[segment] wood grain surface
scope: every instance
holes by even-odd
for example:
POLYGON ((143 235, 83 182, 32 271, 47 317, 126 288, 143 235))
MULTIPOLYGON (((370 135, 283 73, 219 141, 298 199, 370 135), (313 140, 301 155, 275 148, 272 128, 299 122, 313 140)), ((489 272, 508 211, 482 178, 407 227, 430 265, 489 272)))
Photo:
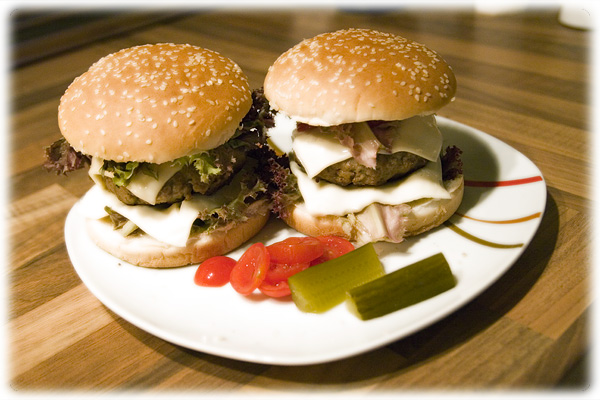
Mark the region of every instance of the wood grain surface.
MULTIPOLYGON (((269 394, 303 392, 330 392, 338 394, 383 393, 413 389, 465 390, 522 389, 546 390, 556 388, 562 377, 590 349, 591 305, 591 213, 590 66, 590 32, 561 26, 557 9, 550 8, 505 15, 481 15, 469 9, 388 9, 369 12, 350 9, 298 9, 275 10, 252 9, 243 11, 183 10, 169 13, 115 12, 81 15, 74 11, 48 13, 23 9, 10 15, 13 32, 8 147, 8 185, 6 270, 8 290, 8 391, 16 394, 80 390, 107 393, 125 390, 148 393, 186 393, 269 394), (454 67, 459 87, 456 100, 438 114, 487 132, 521 151, 541 169, 548 186, 548 199, 540 228, 530 245, 510 270, 485 292, 454 313, 422 331, 374 351, 335 362, 308 366, 273 366, 232 360, 185 349, 148 334, 110 311, 87 290, 73 269, 65 246, 63 229, 67 212, 92 184, 84 170, 64 178, 43 171, 44 147, 59 138, 56 106, 69 83, 102 56, 133 45, 158 42, 190 43, 213 49, 235 60, 248 75, 251 87, 260 87, 270 64, 283 52, 301 40, 319 33, 349 27, 368 27, 403 35, 437 50, 454 67)), ((572 390, 585 390, 588 384, 586 367, 572 390)))

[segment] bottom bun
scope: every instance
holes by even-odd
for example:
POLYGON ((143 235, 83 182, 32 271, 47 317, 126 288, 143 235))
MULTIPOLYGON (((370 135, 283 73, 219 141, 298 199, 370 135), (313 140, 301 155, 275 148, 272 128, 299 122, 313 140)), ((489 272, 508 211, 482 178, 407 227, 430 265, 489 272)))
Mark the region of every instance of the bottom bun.
POLYGON ((267 222, 270 216, 269 203, 265 200, 260 200, 250 206, 251 215, 245 221, 233 222, 225 227, 214 230, 209 233, 202 233, 190 236, 185 247, 177 247, 163 243, 143 233, 135 234, 125 237, 113 229, 112 224, 103 220, 87 219, 87 232, 96 245, 110 254, 122 260, 137 266, 157 268, 167 268, 176 267, 199 263, 211 257, 225 254, 235 249, 258 233, 267 222))
MULTIPOLYGON (((359 220, 348 216, 336 216, 332 215, 322 216, 315 216, 308 213, 302 202, 285 208, 282 218, 289 226, 302 233, 310 236, 333 235, 339 236, 355 242, 362 243, 377 241, 389 241, 371 237, 359 220)), ((404 224, 405 230, 403 237, 415 236, 430 230, 440 225, 451 217, 458 208, 462 201, 464 190, 464 179, 462 174, 453 180, 444 181, 444 185, 451 197, 447 199, 430 199, 423 202, 417 202, 412 206, 404 224)))

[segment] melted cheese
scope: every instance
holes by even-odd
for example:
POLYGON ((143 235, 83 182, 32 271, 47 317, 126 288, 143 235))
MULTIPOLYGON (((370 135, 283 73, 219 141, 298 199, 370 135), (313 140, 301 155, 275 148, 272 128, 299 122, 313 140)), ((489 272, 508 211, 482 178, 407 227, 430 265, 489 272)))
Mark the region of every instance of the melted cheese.
POLYGON ((294 135, 292 147, 295 155, 302 165, 310 178, 314 177, 329 166, 352 157, 350 149, 340 143, 338 139, 330 133, 323 132, 318 129, 312 129, 302 132, 298 132, 294 135))
POLYGON ((127 189, 137 197, 151 204, 155 204, 157 196, 160 191, 167 181, 182 168, 179 166, 172 166, 170 162, 168 163, 160 164, 157 171, 158 179, 157 179, 152 176, 141 173, 135 174, 128 184, 127 189))
MULTIPOLYGON (((316 128, 300 132, 296 130, 296 121, 280 112, 275 115, 275 126, 268 131, 269 138, 278 153, 294 153, 305 169, 309 177, 313 178, 329 166, 352 157, 350 149, 340 143, 338 139, 330 133, 325 133, 316 128)), ((438 129, 434 115, 417 116, 401 121, 397 124, 392 136, 391 151, 382 148, 379 153, 394 153, 402 151, 416 154, 430 161, 435 161, 439 156, 443 139, 441 133, 438 129)), ((354 136, 368 140, 376 138, 366 122, 353 124, 354 136)))
POLYGON ((430 161, 436 161, 440 155, 443 139, 442 135, 436 123, 435 115, 429 115, 425 116, 417 116, 400 121, 399 126, 394 135, 391 147, 391 153, 395 153, 401 151, 413 153, 422 157, 430 161))
POLYGON ((414 172, 407 177, 378 187, 358 187, 352 186, 342 187, 322 180, 318 182, 309 178, 295 162, 290 162, 290 167, 293 173, 297 178, 299 188, 309 213, 317 216, 328 215, 343 215, 360 212, 371 204, 376 202, 388 205, 402 204, 423 198, 450 198, 450 193, 443 187, 441 169, 441 162, 438 158, 437 162, 431 162, 422 168, 414 172))
POLYGON ((104 183, 102 177, 101 169, 103 165, 103 160, 97 157, 92 157, 91 163, 89 168, 88 173, 91 178, 96 184, 101 186, 104 187, 104 183))
POLYGON ((178 204, 174 204, 165 210, 151 206, 143 205, 131 206, 121 203, 116 196, 95 184, 81 200, 83 213, 88 218, 100 219, 107 215, 103 208, 107 206, 128 219, 150 236, 160 241, 174 246, 183 247, 186 243, 193 223, 197 217, 198 211, 190 207, 182 207, 178 204))
POLYGON ((162 242, 179 247, 185 246, 189 236, 192 225, 200 213, 206 214, 230 202, 238 196, 240 189, 241 174, 237 174, 229 185, 225 186, 210 196, 196 194, 189 200, 174 204, 166 209, 147 205, 139 205, 131 206, 123 204, 114 194, 106 190, 100 185, 94 185, 81 200, 83 213, 86 218, 99 219, 106 217, 107 213, 104 209, 105 205, 125 217, 136 225, 148 235, 162 242))
MULTIPOLYGON (((157 196, 160 191, 167 181, 182 168, 179 166, 172 166, 170 162, 159 164, 157 173, 158 179, 143 173, 136 173, 128 183, 127 188, 134 195, 150 204, 155 204, 157 196)), ((96 184, 103 185, 101 170, 103 164, 103 160, 93 156, 89 171, 90 176, 96 184)))
POLYGON ((268 129, 267 133, 269 144, 278 155, 292 153, 292 136, 296 129, 297 122, 282 112, 277 112, 274 117, 274 126, 268 129))

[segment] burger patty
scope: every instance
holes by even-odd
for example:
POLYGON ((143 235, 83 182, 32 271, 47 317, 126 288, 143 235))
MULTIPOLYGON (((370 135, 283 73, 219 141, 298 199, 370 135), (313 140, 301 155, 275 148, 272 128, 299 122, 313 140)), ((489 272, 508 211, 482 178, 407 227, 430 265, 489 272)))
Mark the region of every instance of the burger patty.
MULTIPOLYGON (((229 182, 232 177, 240 170, 246 161, 246 156, 245 151, 241 148, 233 148, 221 146, 212 154, 221 170, 220 174, 215 174, 209 175, 207 181, 203 181, 201 175, 193 165, 186 165, 168 180, 157 195, 156 204, 169 204, 191 198, 194 193, 205 195, 210 195, 229 182)), ((115 194, 122 203, 129 205, 143 205, 150 204, 136 196, 124 186, 119 186, 115 184, 111 178, 105 176, 104 180, 107 190, 115 194)))
POLYGON ((332 183, 342 186, 354 185, 359 186, 376 186, 381 185, 393 179, 399 178, 407 174, 424 166, 427 162, 427 160, 415 154, 406 152, 399 152, 391 154, 377 154, 376 168, 370 168, 358 163, 354 158, 352 158, 339 162, 328 167, 318 174, 317 177, 332 183))

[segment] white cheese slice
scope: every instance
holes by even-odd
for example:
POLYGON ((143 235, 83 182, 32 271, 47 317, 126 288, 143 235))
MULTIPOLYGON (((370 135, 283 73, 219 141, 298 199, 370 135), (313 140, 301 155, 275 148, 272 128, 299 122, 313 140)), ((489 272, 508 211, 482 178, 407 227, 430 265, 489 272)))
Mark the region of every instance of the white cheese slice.
POLYGON ((412 173, 408 177, 377 187, 358 187, 352 186, 342 187, 322 180, 318 182, 309 178, 295 162, 290 162, 290 167, 293 173, 297 177, 299 189, 304 200, 308 212, 316 216, 329 215, 344 215, 361 211, 369 205, 376 202, 388 205, 402 204, 423 198, 440 198, 447 199, 451 196, 442 184, 441 162, 438 158, 437 162, 429 162, 422 168, 412 173))
POLYGON ((181 207, 177 203, 165 209, 158 209, 152 206, 146 205, 129 206, 121 203, 115 195, 95 184, 81 200, 83 213, 86 217, 98 219, 107 216, 103 207, 107 206, 128 219, 150 236, 160 241, 174 246, 183 247, 186 243, 193 223, 198 215, 198 211, 191 207, 181 207))
MULTIPOLYGON (((329 166, 352 157, 349 148, 341 144, 335 136, 329 133, 324 133, 317 128, 299 132, 291 126, 288 120, 281 116, 280 120, 285 121, 282 127, 275 132, 278 141, 284 142, 284 131, 293 138, 292 148, 296 157, 304 167, 309 177, 314 177, 329 166)), ((392 136, 391 151, 381 148, 379 153, 394 153, 402 151, 416 154, 430 161, 435 161, 439 156, 443 139, 437 126, 434 114, 427 116, 416 116, 396 123, 392 136)), ((354 136, 367 140, 376 138, 366 122, 353 124, 354 136)), ((286 142, 281 144, 279 148, 287 146, 286 142)))
POLYGON ((399 121, 399 127, 393 137, 393 141, 391 147, 391 153, 395 153, 401 151, 413 153, 422 157, 430 161, 436 161, 440 155, 443 139, 442 135, 436 123, 435 115, 428 115, 426 116, 417 116, 399 121))
POLYGON ((127 185, 127 189, 137 197, 151 204, 155 204, 157 196, 160 191, 167 181, 182 168, 179 166, 174 166, 169 162, 158 165, 157 178, 143 173, 136 173, 127 185))
POLYGON ((292 152, 292 136, 296 130, 297 122, 282 112, 277 112, 274 117, 274 126, 268 129, 267 134, 269 143, 275 152, 280 155, 283 154, 287 154, 292 152))
MULTIPOLYGON (((159 164, 157 172, 158 178, 142 173, 136 173, 128 183, 127 188, 134 195, 150 204, 155 204, 157 196, 160 191, 167 181, 182 168, 179 166, 173 166, 171 162, 159 164)), ((94 182, 103 186, 100 170, 103 164, 103 160, 93 156, 89 171, 89 174, 94 182)))
POLYGON ((100 158, 96 157, 92 157, 90 167, 88 171, 88 173, 91 178, 96 184, 102 186, 100 187, 104 187, 104 183, 102 179, 101 169, 103 165, 103 160, 100 158))
POLYGON ((293 139, 293 148, 294 154, 305 169, 309 177, 312 178, 329 166, 352 157, 350 149, 346 146, 342 145, 336 137, 330 133, 323 132, 318 129, 311 129, 309 130, 295 133, 293 139))
POLYGON ((193 224, 201 211, 206 215, 206 210, 211 211, 224 205, 238 197, 241 187, 242 173, 237 173, 229 184, 223 187, 213 194, 208 196, 197 194, 190 199, 173 205, 166 209, 147 205, 139 205, 131 206, 123 204, 114 194, 108 191, 101 185, 94 185, 81 200, 83 206, 79 207, 86 218, 98 219, 108 216, 103 207, 107 206, 128 219, 148 235, 162 242, 179 247, 185 246, 193 224))

